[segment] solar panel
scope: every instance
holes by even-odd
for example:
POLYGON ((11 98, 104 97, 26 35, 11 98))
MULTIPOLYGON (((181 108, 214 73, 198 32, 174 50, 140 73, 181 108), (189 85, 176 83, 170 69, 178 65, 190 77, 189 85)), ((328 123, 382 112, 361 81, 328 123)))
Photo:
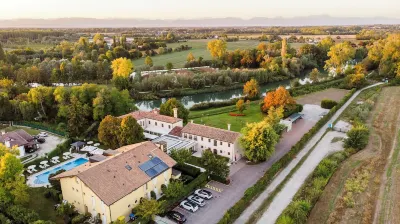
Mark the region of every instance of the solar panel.
POLYGON ((160 159, 158 157, 154 157, 154 158, 140 165, 139 164, 139 168, 147 174, 151 178, 158 175, 167 169, 168 169, 168 166, 160 159))
POLYGON ((132 167, 130 165, 126 165, 125 168, 130 171, 131 169, 132 171, 132 167))

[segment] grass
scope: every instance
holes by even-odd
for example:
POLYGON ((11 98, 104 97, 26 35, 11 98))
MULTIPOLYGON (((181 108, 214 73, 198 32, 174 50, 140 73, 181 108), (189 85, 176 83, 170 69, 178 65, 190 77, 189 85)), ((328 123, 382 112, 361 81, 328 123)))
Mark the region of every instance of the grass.
POLYGON ((64 222, 62 218, 56 215, 56 211, 54 209, 54 204, 56 204, 52 199, 48 199, 44 197, 44 193, 47 189, 42 187, 43 188, 29 188, 28 192, 30 197, 29 203, 27 207, 35 211, 39 214, 40 219, 45 220, 49 220, 54 222, 57 224, 63 224, 64 222))
POLYGON ((28 47, 34 50, 38 50, 50 48, 56 46, 55 44, 50 44, 34 43, 30 43, 28 44, 3 44, 3 48, 7 49, 5 50, 23 49, 28 48, 28 47))
MULTIPOLYGON (((152 57, 154 65, 159 66, 161 65, 164 66, 169 62, 173 64, 175 68, 179 68, 183 67, 186 62, 187 55, 191 52, 197 58, 202 56, 204 60, 208 60, 212 59, 211 55, 207 49, 207 44, 209 40, 189 40, 188 42, 167 44, 167 47, 175 48, 181 45, 187 45, 192 47, 192 49, 187 51, 175 52, 167 54, 159 55, 152 57)), ((243 40, 235 42, 227 42, 227 50, 245 49, 252 48, 256 47, 260 42, 257 40, 243 40)), ((141 58, 139 59, 133 60, 134 66, 141 66, 145 64, 144 62, 145 58, 141 58)))
POLYGON ((246 123, 258 122, 263 119, 264 115, 261 111, 259 106, 258 101, 250 102, 250 105, 248 109, 244 111, 245 116, 235 117, 229 115, 229 112, 237 111, 235 105, 231 106, 219 108, 214 108, 206 110, 196 111, 191 111, 188 118, 192 118, 197 117, 193 119, 195 123, 202 124, 223 129, 227 129, 227 124, 231 124, 231 130, 238 132, 244 127, 245 127, 246 123), (207 116, 210 114, 216 114, 214 115, 207 116))
POLYGON ((21 129, 25 130, 28 134, 32 135, 36 135, 40 133, 40 130, 32 129, 33 128, 23 127, 12 126, 10 127, 6 127, 4 130, 7 132, 15 131, 16 130, 21 129))

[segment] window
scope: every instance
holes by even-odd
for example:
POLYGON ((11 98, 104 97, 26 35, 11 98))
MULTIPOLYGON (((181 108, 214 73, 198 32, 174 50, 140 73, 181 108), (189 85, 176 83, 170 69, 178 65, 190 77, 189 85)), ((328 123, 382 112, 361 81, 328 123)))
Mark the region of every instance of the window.
POLYGON ((155 122, 155 126, 157 126, 157 122, 155 122))
POLYGON ((201 137, 201 141, 203 141, 203 137, 201 137))
POLYGON ((222 145, 222 141, 221 140, 220 145, 222 145))
POLYGON ((211 139, 208 139, 208 142, 211 142, 211 139))
POLYGON ((221 155, 222 154, 222 150, 220 150, 221 155))
POLYGON ((164 127, 164 124, 161 124, 162 127, 164 127))
POLYGON ((217 140, 214 140, 214 146, 217 146, 217 140))
POLYGON ((187 138, 187 134, 184 134, 184 138, 187 138))
POLYGON ((128 204, 128 208, 130 208, 130 206, 132 205, 128 204))
POLYGON ((228 155, 230 155, 230 152, 228 152, 228 155))
POLYGON ((228 147, 230 147, 230 143, 228 143, 228 147))
POLYGON ((197 141, 197 136, 194 136, 194 140, 197 141))
POLYGON ((148 121, 149 124, 152 124, 150 123, 152 122, 148 121))
POLYGON ((192 139, 192 135, 189 135, 189 139, 192 139))
POLYGON ((75 190, 73 186, 72 188, 73 192, 75 190))
POLYGON ((137 204, 137 202, 139 201, 135 200, 135 204, 137 204))
POLYGON ((203 146, 200 147, 203 148, 203 146))

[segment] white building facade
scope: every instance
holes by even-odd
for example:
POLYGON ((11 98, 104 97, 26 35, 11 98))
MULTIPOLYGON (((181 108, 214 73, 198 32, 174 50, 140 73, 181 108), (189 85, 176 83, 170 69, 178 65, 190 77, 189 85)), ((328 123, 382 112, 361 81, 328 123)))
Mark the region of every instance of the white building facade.
POLYGON ((120 117, 131 116, 136 119, 138 123, 144 130, 144 134, 146 138, 152 140, 160 136, 168 134, 174 127, 183 127, 183 120, 177 117, 177 110, 175 107, 173 117, 159 114, 159 110, 153 110, 149 112, 147 111, 136 111, 122 116, 120 117))
POLYGON ((195 156, 201 156, 202 152, 209 149, 215 154, 226 157, 232 162, 236 161, 242 158, 243 154, 243 150, 240 146, 239 141, 240 133, 222 129, 192 123, 188 123, 182 130, 182 137, 197 142, 195 156))

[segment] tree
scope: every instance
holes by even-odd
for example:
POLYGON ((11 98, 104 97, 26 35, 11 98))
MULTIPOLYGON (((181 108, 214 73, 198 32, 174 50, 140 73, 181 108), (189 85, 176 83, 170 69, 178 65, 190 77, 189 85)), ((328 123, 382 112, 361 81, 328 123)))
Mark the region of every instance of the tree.
POLYGON ((355 88, 359 89, 366 85, 367 83, 367 81, 364 74, 363 74, 357 73, 359 74, 351 74, 347 76, 346 77, 344 81, 346 84, 348 88, 355 88))
POLYGON ((114 60, 113 59, 111 67, 113 71, 113 78, 119 77, 128 78, 129 76, 132 72, 134 68, 134 66, 131 60, 126 58, 118 58, 114 60))
POLYGON ((316 68, 315 68, 310 72, 309 76, 310 80, 314 83, 317 83, 319 80, 320 73, 318 69, 316 68))
POLYGON ((6 56, 1 44, 0 42, 0 61, 6 61, 6 56))
POLYGON ((136 119, 131 116, 127 116, 123 118, 122 118, 120 130, 119 141, 119 147, 123 146, 137 143, 143 141, 144 138, 143 129, 137 122, 136 119))
POLYGON ((26 204, 29 200, 28 189, 27 185, 25 183, 25 179, 23 175, 24 168, 21 162, 22 161, 15 156, 19 154, 19 150, 15 147, 11 149, 7 147, 0 143, 0 203, 2 206, 15 204, 16 205, 26 204))
POLYGON ((73 137, 81 136, 84 131, 84 129, 88 124, 88 120, 91 114, 90 108, 87 104, 83 105, 79 100, 77 97, 73 96, 71 98, 71 103, 68 107, 68 131, 70 136, 73 137))
POLYGON ((148 55, 145 59, 145 64, 151 67, 153 66, 153 61, 151 57, 149 56, 148 55))
POLYGON ((192 155, 192 152, 188 149, 177 149, 173 148, 170 152, 171 159, 172 157, 177 163, 181 165, 185 163, 192 155))
POLYGON ((355 56, 355 49, 352 47, 350 42, 346 41, 346 42, 339 43, 331 47, 328 53, 329 58, 326 62, 325 66, 325 69, 328 69, 332 67, 337 69, 338 73, 343 73, 342 68, 345 64, 348 61, 354 58, 355 56))
POLYGON ((287 53, 287 48, 288 48, 287 44, 287 40, 288 39, 284 38, 283 37, 282 42, 281 56, 282 58, 286 57, 287 53))
POLYGON ((178 109, 178 117, 184 120, 183 121, 183 122, 187 123, 189 112, 189 110, 184 107, 182 103, 175 98, 171 98, 166 101, 166 102, 161 104, 160 109, 160 114, 169 116, 173 116, 174 114, 173 109, 176 108, 178 109))
POLYGON ((176 180, 175 181, 171 181, 167 187, 163 190, 163 192, 167 198, 179 198, 182 194, 184 191, 184 186, 182 181, 176 180))
POLYGON ((245 126, 242 130, 242 137, 240 138, 240 142, 245 151, 244 153, 247 158, 248 159, 255 162, 264 161, 271 157, 275 150, 275 146, 279 139, 279 135, 276 133, 271 124, 270 124, 265 121, 255 123, 250 123, 245 126))
POLYGON ((251 80, 246 82, 244 86, 243 92, 245 96, 250 99, 256 99, 258 98, 260 93, 259 92, 259 87, 258 83, 255 79, 251 79, 251 80))
POLYGON ((171 70, 173 69, 173 64, 170 62, 169 61, 166 65, 166 69, 170 71, 171 70))
POLYGON ((104 42, 104 35, 99 33, 96 33, 93 38, 93 43, 98 44, 102 43, 101 44, 104 42))
POLYGON ((118 137, 120 134, 120 128, 121 120, 120 118, 116 118, 110 115, 108 115, 101 121, 98 130, 98 138, 100 142, 101 142, 112 149, 115 149, 119 147, 119 144, 118 137))
POLYGON ((59 170, 55 173, 49 175, 49 179, 48 177, 49 182, 53 188, 59 191, 61 191, 61 185, 60 180, 56 180, 50 179, 53 177, 66 171, 67 170, 62 169, 60 170, 59 170))
POLYGON ((356 125, 356 126, 351 129, 351 130, 347 132, 347 137, 348 137, 344 142, 345 148, 352 148, 360 150, 366 147, 368 143, 369 137, 369 132, 368 128, 363 125, 356 125))
POLYGON ((228 161, 224 158, 222 157, 218 157, 208 149, 208 150, 203 150, 201 159, 206 168, 210 173, 211 174, 226 179, 229 175, 229 166, 227 165, 228 161))
POLYGON ((154 216, 163 212, 162 206, 161 202, 158 201, 153 199, 149 200, 144 198, 143 199, 140 204, 135 207, 134 209, 136 213, 135 214, 141 217, 146 220, 154 219, 154 216))
POLYGON ((213 40, 208 42, 207 47, 210 52, 211 56, 214 58, 222 59, 225 56, 227 48, 227 44, 225 41, 221 40, 213 40))
POLYGON ((290 94, 284 87, 280 86, 279 88, 274 91, 271 91, 267 93, 264 99, 262 109, 265 113, 266 112, 268 111, 270 107, 278 107, 282 106, 285 108, 289 108, 296 104, 295 100, 290 96, 290 94))
POLYGON ((246 108, 246 107, 245 103, 243 99, 241 99, 237 101, 236 106, 236 107, 239 112, 239 113, 243 113, 243 112, 246 108))
POLYGON ((192 53, 193 52, 190 52, 187 57, 187 62, 190 62, 196 60, 196 59, 192 53))

